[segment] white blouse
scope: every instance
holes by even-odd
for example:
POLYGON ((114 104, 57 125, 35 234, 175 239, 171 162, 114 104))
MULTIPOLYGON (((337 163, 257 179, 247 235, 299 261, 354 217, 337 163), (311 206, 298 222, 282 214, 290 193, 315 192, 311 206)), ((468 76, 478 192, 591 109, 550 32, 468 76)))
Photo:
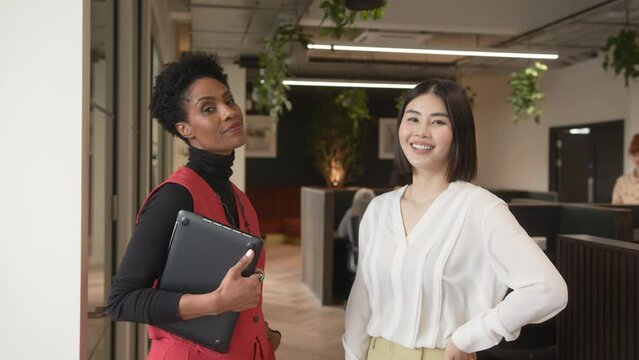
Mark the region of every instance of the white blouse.
POLYGON ((406 187, 379 196, 370 203, 361 221, 359 233, 359 265, 346 310, 346 328, 343 340, 346 359, 366 359, 370 337, 381 337, 409 348, 445 348, 450 336, 458 348, 466 352, 475 352, 492 347, 504 338, 508 341, 516 339, 522 326, 547 320, 563 309, 567 302, 567 284, 547 257, 520 226, 503 201, 484 189, 466 182, 454 182, 436 199, 406 237, 400 207, 400 200, 406 187), (514 290, 504 298, 508 287, 514 290))

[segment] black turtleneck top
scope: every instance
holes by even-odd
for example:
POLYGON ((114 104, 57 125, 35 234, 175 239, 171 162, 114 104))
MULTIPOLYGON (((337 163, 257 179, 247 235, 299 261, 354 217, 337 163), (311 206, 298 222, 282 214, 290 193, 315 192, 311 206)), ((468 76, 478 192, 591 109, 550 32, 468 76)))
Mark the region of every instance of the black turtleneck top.
MULTIPOLYGON (((141 210, 139 218, 117 273, 112 280, 112 285, 107 304, 107 310, 113 319, 119 321, 131 321, 140 323, 155 324, 179 321, 179 301, 182 294, 164 291, 152 288, 154 281, 160 277, 164 268, 169 244, 178 210, 193 211, 193 200, 188 190, 180 184, 169 183, 164 185, 153 194, 141 210)), ((224 156, 218 155, 202 150, 190 147, 188 167, 197 172, 212 188, 219 195, 229 223, 237 227, 238 219, 236 199, 229 179, 232 173, 231 167, 234 160, 234 155, 224 156)))

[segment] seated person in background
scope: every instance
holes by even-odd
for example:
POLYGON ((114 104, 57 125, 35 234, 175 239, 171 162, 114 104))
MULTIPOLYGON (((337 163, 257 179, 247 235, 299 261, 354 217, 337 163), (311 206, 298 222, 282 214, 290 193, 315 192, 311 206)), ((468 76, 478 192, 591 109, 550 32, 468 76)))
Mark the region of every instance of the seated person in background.
POLYGON ((618 178, 613 189, 612 200, 612 204, 639 204, 639 134, 635 134, 633 137, 628 150, 634 164, 635 168, 632 173, 623 175, 618 178))
POLYGON ((353 198, 351 207, 346 212, 341 220, 337 230, 337 237, 346 239, 353 236, 353 232, 351 219, 355 216, 361 217, 366 209, 371 200, 375 197, 375 193, 371 189, 363 187, 357 190, 353 198))
MULTIPOLYGON (((353 197, 351 206, 346 212, 342 218, 338 227, 336 237, 348 240, 347 251, 347 270, 353 274, 357 271, 357 262, 359 249, 358 246, 358 229, 360 221, 368 205, 375 196, 375 193, 369 188, 362 187, 356 191, 353 197)), ((347 287, 350 288, 354 279, 350 278, 349 283, 347 287)))

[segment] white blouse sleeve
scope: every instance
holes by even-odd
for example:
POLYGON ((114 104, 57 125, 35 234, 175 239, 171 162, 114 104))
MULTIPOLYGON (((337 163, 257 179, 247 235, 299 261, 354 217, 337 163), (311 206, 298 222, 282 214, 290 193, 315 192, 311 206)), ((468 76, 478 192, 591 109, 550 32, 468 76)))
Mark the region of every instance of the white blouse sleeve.
POLYGON ((500 202, 489 209, 481 223, 481 231, 487 258, 500 281, 513 290, 495 307, 479 314, 457 329, 452 336, 452 340, 459 349, 466 352, 475 352, 492 347, 504 338, 508 341, 516 340, 522 327, 530 323, 540 323, 552 317, 562 310, 567 304, 567 285, 557 270, 540 248, 533 242, 511 213, 505 203, 500 202))
POLYGON ((370 233, 369 220, 372 210, 369 206, 361 221, 358 235, 359 251, 358 266, 354 282, 349 297, 345 314, 345 333, 342 339, 346 360, 362 360, 366 359, 370 341, 370 337, 367 332, 367 327, 371 314, 371 307, 369 302, 368 293, 363 277, 362 270, 362 260, 365 256, 365 248, 366 242, 370 233))

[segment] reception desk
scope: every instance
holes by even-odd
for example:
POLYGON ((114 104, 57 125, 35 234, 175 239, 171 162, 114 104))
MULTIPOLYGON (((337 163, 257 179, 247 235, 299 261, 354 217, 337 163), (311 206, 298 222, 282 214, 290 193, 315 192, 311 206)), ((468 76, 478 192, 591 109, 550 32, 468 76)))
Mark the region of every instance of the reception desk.
POLYGON ((302 264, 302 281, 320 301, 324 305, 333 304, 338 300, 334 298, 334 234, 341 218, 350 206, 356 188, 335 189, 316 187, 301 187, 301 242, 302 264))

